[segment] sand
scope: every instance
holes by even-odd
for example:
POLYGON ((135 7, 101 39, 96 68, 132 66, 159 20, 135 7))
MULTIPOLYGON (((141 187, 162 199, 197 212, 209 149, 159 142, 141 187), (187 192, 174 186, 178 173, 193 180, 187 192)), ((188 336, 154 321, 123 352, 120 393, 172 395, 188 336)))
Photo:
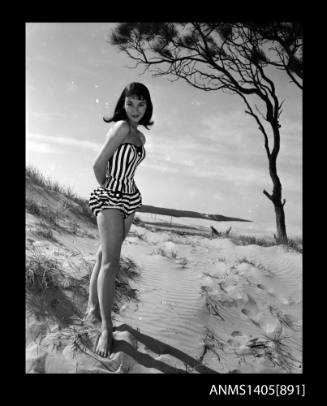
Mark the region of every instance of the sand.
MULTIPOLYGON (((27 269, 39 262, 51 277, 46 288, 28 290, 26 310, 26 373, 263 373, 302 373, 302 254, 282 246, 237 245, 227 238, 211 238, 210 229, 199 232, 178 228, 178 219, 171 230, 146 223, 155 221, 144 212, 137 215, 145 223, 133 224, 122 248, 121 274, 117 286, 116 308, 113 316, 115 328, 112 357, 105 359, 98 356, 93 351, 99 330, 82 322, 83 314, 86 309, 88 281, 99 242, 96 226, 69 210, 58 216, 56 226, 51 226, 52 238, 44 238, 40 232, 45 227, 39 216, 26 213, 26 251, 27 269)), ((27 197, 54 210, 64 200, 31 184, 27 189, 27 197)))

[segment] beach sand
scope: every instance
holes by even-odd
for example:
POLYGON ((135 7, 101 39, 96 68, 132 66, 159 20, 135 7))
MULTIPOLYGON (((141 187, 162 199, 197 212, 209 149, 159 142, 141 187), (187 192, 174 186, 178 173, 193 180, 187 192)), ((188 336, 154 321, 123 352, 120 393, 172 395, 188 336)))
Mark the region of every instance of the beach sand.
POLYGON ((178 226, 178 218, 172 227, 157 227, 153 218, 145 213, 137 213, 137 217, 143 221, 133 224, 123 245, 120 275, 117 280, 116 298, 113 316, 114 326, 112 355, 106 359, 95 354, 93 350, 100 330, 83 322, 88 295, 88 283, 99 242, 97 228, 62 196, 45 190, 41 187, 27 183, 27 199, 58 214, 52 221, 29 210, 26 214, 26 267, 27 279, 26 312, 26 373, 33 373, 277 373, 302 373, 302 253, 280 246, 238 245, 227 238, 211 238, 210 229, 178 226))

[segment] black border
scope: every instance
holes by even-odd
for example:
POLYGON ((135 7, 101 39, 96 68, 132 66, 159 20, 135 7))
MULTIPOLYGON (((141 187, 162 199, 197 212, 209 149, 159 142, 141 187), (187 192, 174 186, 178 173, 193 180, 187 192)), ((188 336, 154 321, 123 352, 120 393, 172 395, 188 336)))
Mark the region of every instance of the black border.
MULTIPOLYGON (((25 341, 22 346, 22 365, 21 371, 26 385, 26 390, 33 392, 33 388, 44 387, 50 390, 49 394, 60 395, 66 386, 65 400, 74 399, 79 395, 96 400, 103 396, 108 396, 108 401, 113 400, 112 396, 114 391, 114 399, 124 402, 129 400, 134 402, 149 400, 154 403, 166 400, 173 401, 198 401, 202 403, 208 400, 216 402, 228 398, 209 395, 212 385, 227 384, 250 384, 254 386, 258 384, 292 384, 297 385, 306 384, 306 396, 297 400, 308 399, 317 394, 323 387, 318 387, 320 374, 315 362, 323 363, 324 351, 320 349, 324 344, 324 335, 317 331, 318 326, 324 325, 324 315, 316 315, 321 319, 316 321, 314 312, 321 308, 315 303, 311 309, 310 292, 316 292, 317 276, 311 277, 312 273, 323 273, 322 267, 314 263, 316 256, 316 251, 321 249, 315 246, 315 232, 310 228, 313 224, 304 214, 306 208, 310 214, 310 203, 314 197, 306 192, 305 185, 305 178, 314 179, 314 175, 310 174, 310 170, 315 170, 315 174, 324 174, 317 167, 317 146, 320 141, 313 139, 315 135, 320 138, 324 129, 311 128, 323 121, 324 116, 318 116, 314 113, 310 115, 310 109, 314 109, 312 101, 318 102, 318 94, 312 94, 312 89, 310 82, 318 73, 313 71, 311 76, 309 70, 316 70, 312 64, 316 59, 317 49, 312 48, 312 40, 310 32, 314 23, 304 23, 304 43, 305 89, 303 97, 303 204, 303 233, 304 247, 303 260, 304 264, 303 281, 304 306, 303 311, 304 326, 303 337, 303 374, 256 374, 178 375, 149 375, 137 374, 120 376, 112 375, 108 380, 106 375, 84 375, 64 375, 64 380, 60 383, 60 389, 53 380, 61 379, 63 374, 57 374, 37 375, 25 374, 25 341), (313 345, 310 345, 310 338, 314 339, 313 345), (312 157, 314 164, 309 163, 312 157)), ((27 14, 18 31, 21 40, 21 33, 20 29, 24 30, 24 49, 25 47, 25 23, 32 22, 100 22, 107 21, 103 16, 108 16, 109 22, 122 21, 135 21, 138 13, 134 14, 134 8, 127 5, 124 13, 124 18, 118 13, 111 13, 109 4, 103 5, 95 12, 89 12, 84 3, 85 17, 76 20, 76 14, 74 10, 64 16, 56 16, 56 11, 50 6, 51 12, 41 18, 34 14, 27 14), (127 10, 130 14, 126 15, 127 10)), ((151 8, 156 10, 156 18, 143 16, 136 20, 147 21, 156 21, 160 15, 160 21, 169 21, 206 20, 213 15, 206 8, 203 12, 196 10, 196 18, 183 11, 167 16, 153 2, 151 8)), ((230 396, 234 399, 238 398, 256 400, 255 396, 230 396)), ((25 302, 23 302, 23 322, 25 327, 25 302)), ((294 14, 289 20, 303 21, 294 14)), ((274 20, 275 16, 267 14, 269 21, 274 20)), ((284 17, 275 19, 285 21, 288 17, 284 17)), ((25 298, 25 286, 23 285, 24 292, 20 297, 25 298)), ((237 13, 232 15, 233 19, 237 18, 237 13)), ((80 3, 76 8, 84 8, 80 3)), ((170 6, 162 4, 164 9, 170 6)), ((322 61, 319 70, 323 68, 322 61)), ((263 397, 257 397, 261 402, 263 397)), ((25 158, 20 161, 26 163, 25 158)), ((13 239, 14 233, 10 234, 13 239)))

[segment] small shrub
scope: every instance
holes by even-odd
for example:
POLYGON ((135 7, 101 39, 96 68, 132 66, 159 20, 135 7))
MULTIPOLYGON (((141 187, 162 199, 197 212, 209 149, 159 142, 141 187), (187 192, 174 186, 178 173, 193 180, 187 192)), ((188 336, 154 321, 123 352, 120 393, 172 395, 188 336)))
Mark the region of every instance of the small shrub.
POLYGON ((65 213, 67 210, 71 210, 73 207, 71 203, 70 203, 68 199, 66 200, 64 200, 61 205, 61 213, 65 213))
POLYGON ((160 255, 164 257, 175 259, 177 259, 177 252, 173 250, 169 250, 159 247, 160 248, 156 248, 152 253, 152 255, 160 255))
POLYGON ((135 232, 136 237, 140 239, 141 241, 148 242, 147 239, 147 238, 145 233, 141 233, 135 232))
POLYGON ((35 232, 35 234, 39 237, 44 238, 48 240, 56 241, 56 240, 53 235, 53 231, 49 228, 48 227, 45 229, 37 229, 35 232))
POLYGON ((75 235, 77 234, 79 227, 77 223, 73 221, 71 224, 71 233, 75 235))
POLYGON ((26 287, 30 290, 35 290, 42 293, 43 292, 50 288, 57 287, 59 286, 57 277, 60 272, 56 261, 52 259, 46 257, 42 255, 33 255, 35 256, 27 261, 26 268, 26 287))
MULTIPOLYGON (((78 209, 69 204, 69 202, 64 203, 63 211, 69 209, 76 214, 80 216, 86 217, 93 225, 97 225, 96 219, 90 209, 88 204, 88 200, 79 198, 75 194, 70 187, 66 187, 62 186, 50 179, 45 177, 38 169, 32 166, 28 166, 26 169, 26 181, 42 187, 46 190, 58 192, 79 205, 78 209)), ((34 207, 31 207, 31 202, 27 206, 31 208, 28 210, 38 210, 34 207)), ((59 211, 58 209, 56 217, 58 217, 59 211)), ((59 213, 62 214, 62 208, 59 213)))
POLYGON ((258 238, 253 236, 244 235, 240 235, 238 236, 233 236, 230 238, 232 242, 236 244, 237 245, 253 245, 251 244, 267 247, 282 245, 286 247, 288 249, 293 250, 297 252, 302 253, 302 241, 300 238, 294 239, 288 239, 288 240, 287 244, 282 244, 278 243, 274 240, 270 240, 262 238, 258 238))
POLYGON ((64 191, 65 196, 70 199, 76 201, 74 200, 78 197, 76 195, 70 187, 66 187, 68 188, 64 191))
POLYGON ((28 166, 26 169, 26 175, 27 181, 30 181, 35 184, 39 186, 46 186, 46 180, 44 176, 42 175, 38 169, 32 166, 28 166))
POLYGON ((297 252, 301 253, 303 252, 302 245, 302 241, 299 239, 294 239, 296 240, 289 239, 287 244, 286 245, 287 248, 291 250, 293 250, 297 252))
POLYGON ((28 166, 26 169, 26 175, 27 181, 29 181, 48 190, 51 190, 65 195, 68 197, 75 196, 69 187, 67 188, 54 181, 48 177, 46 177, 42 174, 41 174, 40 170, 32 166, 28 166))
POLYGON ((256 245, 263 246, 267 247, 276 245, 276 242, 267 240, 262 238, 258 238, 253 236, 244 235, 240 235, 238 236, 234 236, 230 237, 231 241, 237 245, 256 245))
POLYGON ((26 210, 30 213, 34 215, 39 216, 41 213, 40 209, 38 205, 34 200, 30 199, 26 199, 26 210))
POLYGON ((30 213, 41 218, 48 223, 54 226, 58 225, 57 221, 59 216, 59 210, 54 211, 52 210, 48 207, 39 205, 38 203, 31 199, 26 199, 26 210, 30 213))
POLYGON ((188 260, 186 258, 182 258, 180 261, 180 266, 181 264, 182 268, 185 268, 188 263, 188 260))
POLYGON ((42 218, 50 224, 54 226, 58 225, 57 221, 58 219, 58 211, 54 211, 50 209, 47 207, 43 207, 41 214, 42 218))
POLYGON ((138 217, 136 215, 133 220, 133 224, 138 225, 143 224, 142 220, 138 217))

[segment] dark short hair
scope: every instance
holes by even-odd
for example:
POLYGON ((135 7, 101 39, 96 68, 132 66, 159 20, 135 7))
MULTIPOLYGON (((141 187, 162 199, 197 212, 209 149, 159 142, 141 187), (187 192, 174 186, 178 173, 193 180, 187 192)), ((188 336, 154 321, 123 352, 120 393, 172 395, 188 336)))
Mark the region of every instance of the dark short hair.
POLYGON ((151 119, 153 111, 153 107, 149 91, 147 87, 141 83, 137 82, 132 82, 124 88, 123 92, 119 98, 115 108, 113 116, 109 118, 103 117, 104 122, 116 122, 120 120, 127 120, 126 112, 124 106, 125 98, 128 97, 135 96, 140 99, 144 99, 146 101, 147 107, 144 115, 140 121, 139 124, 144 126, 145 128, 149 129, 148 126, 153 125, 154 122, 151 119))

